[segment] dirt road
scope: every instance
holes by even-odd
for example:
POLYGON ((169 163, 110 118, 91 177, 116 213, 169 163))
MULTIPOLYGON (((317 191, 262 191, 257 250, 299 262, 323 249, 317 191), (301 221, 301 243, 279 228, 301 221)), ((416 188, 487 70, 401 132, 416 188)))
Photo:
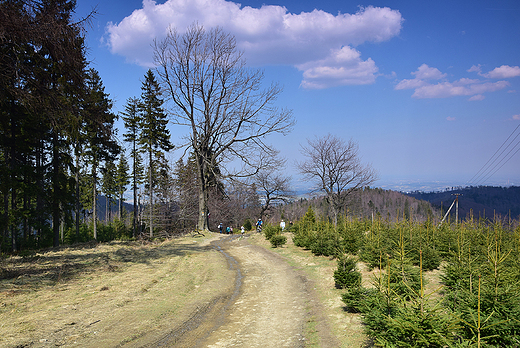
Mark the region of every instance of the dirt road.
POLYGON ((314 333, 315 347, 339 347, 337 340, 330 333, 326 318, 320 316, 321 306, 314 291, 314 286, 301 271, 291 266, 278 254, 247 242, 247 238, 235 236, 221 239, 213 244, 229 262, 229 267, 235 271, 235 279, 228 279, 235 284, 229 292, 204 309, 204 313, 195 313, 189 321, 169 335, 162 338, 151 346, 200 347, 216 348, 224 347, 308 347, 306 335, 311 329, 314 333))
MULTIPOLYGON (((148 347, 303 347, 318 348, 341 347, 329 326, 330 321, 337 335, 342 335, 345 330, 337 330, 337 321, 346 318, 339 305, 318 297, 316 287, 322 297, 324 288, 330 288, 330 269, 323 274, 309 274, 309 265, 317 261, 311 256, 302 255, 292 258, 273 251, 262 235, 240 236, 224 236, 213 233, 202 238, 189 237, 150 243, 131 242, 95 243, 40 252, 28 258, 16 256, 0 262, 0 347, 123 347, 127 348, 148 347), (315 284, 311 278, 320 280, 315 284)), ((329 298, 338 298, 338 293, 329 298)))

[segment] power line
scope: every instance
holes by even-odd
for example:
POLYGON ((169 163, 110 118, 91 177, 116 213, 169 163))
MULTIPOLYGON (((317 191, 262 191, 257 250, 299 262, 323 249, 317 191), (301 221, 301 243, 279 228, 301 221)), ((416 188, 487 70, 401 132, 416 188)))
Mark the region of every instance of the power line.
MULTIPOLYGON (((520 148, 518 148, 506 161, 491 174, 489 175, 484 179, 483 178, 482 182, 488 181, 486 180, 488 179, 501 169, 504 165, 520 151, 520 148)), ((506 156, 507 156, 514 150, 520 145, 520 140, 508 153, 506 156)), ((504 157, 501 162, 498 163, 497 166, 506 158, 504 157)), ((496 169, 496 166, 495 167, 496 169)), ((477 184, 478 186, 478 183, 477 184)))
POLYGON ((520 135, 519 132, 510 142, 509 140, 515 133, 520 127, 520 123, 502 144, 491 157, 480 169, 471 179, 467 181, 466 185, 470 183, 474 183, 478 184, 486 181, 492 176, 508 162, 518 151, 514 152, 513 155, 508 158, 506 157, 520 144, 520 140, 503 156, 502 156, 507 149, 510 148, 513 143, 520 135), (501 166, 500 164, 507 158, 507 159, 501 166), (507 146, 503 146, 507 144, 507 146))
MULTIPOLYGON (((498 161, 492 168, 488 168, 487 172, 481 174, 485 177, 482 177, 479 181, 478 179, 478 183, 485 181, 490 178, 491 174, 491 172, 495 173, 496 171, 495 170, 503 161, 520 143, 520 141, 519 141, 511 148, 507 154, 500 158, 505 151, 510 147, 512 143, 520 134, 519 134, 503 149, 498 158, 497 156, 493 162, 494 164, 498 159, 498 161)), ((506 163, 508 162, 511 157, 510 157, 499 169, 506 163)))
POLYGON ((497 159, 494 160, 493 159, 497 154, 500 150, 507 142, 520 126, 520 123, 515 129, 509 136, 496 151, 491 157, 484 165, 467 183, 470 183, 479 178, 483 173, 479 175, 483 169, 487 167, 490 161, 493 160, 493 162, 490 165, 497 159))

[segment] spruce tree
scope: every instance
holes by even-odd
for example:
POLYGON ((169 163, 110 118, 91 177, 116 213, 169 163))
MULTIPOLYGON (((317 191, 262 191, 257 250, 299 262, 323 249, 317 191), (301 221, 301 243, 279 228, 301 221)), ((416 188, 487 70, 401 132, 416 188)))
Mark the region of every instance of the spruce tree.
POLYGON ((83 85, 83 73, 86 65, 82 27, 71 18, 77 2, 68 0, 36 1, 13 0, 0 2, 0 88, 1 118, 0 131, 4 136, 0 143, 4 173, 2 180, 3 208, 7 223, 4 229, 4 237, 10 228, 12 247, 16 248, 16 243, 21 227, 23 240, 29 236, 29 228, 35 228, 40 241, 52 240, 56 247, 59 243, 59 226, 65 214, 69 212, 74 190, 70 182, 70 150, 73 127, 79 115, 76 109, 83 85), (49 235, 41 233, 49 228, 52 221, 53 233, 49 235))
POLYGON ((104 87, 98 73, 93 69, 89 69, 87 76, 87 81, 86 90, 83 108, 84 118, 86 122, 85 128, 87 144, 86 154, 88 157, 91 168, 92 192, 92 203, 93 229, 94 239, 97 239, 97 198, 98 192, 97 188, 99 164, 104 161, 114 161, 120 149, 114 138, 114 124, 116 117, 111 111, 112 105, 109 95, 104 92, 104 87))
POLYGON ((173 146, 170 140, 170 131, 166 128, 168 123, 167 116, 162 106, 164 102, 161 98, 161 89, 152 71, 148 70, 145 76, 145 80, 142 84, 142 94, 138 109, 141 116, 141 132, 139 138, 139 143, 146 154, 148 158, 148 185, 149 207, 149 225, 150 237, 153 237, 153 191, 154 183, 153 177, 155 173, 154 162, 160 152, 172 150, 173 146))
POLYGON ((117 182, 116 181, 117 169, 113 161, 107 161, 104 168, 102 170, 102 189, 105 196, 106 201, 105 220, 106 225, 111 222, 111 209, 114 197, 118 192, 117 182))
POLYGON ((131 148, 130 152, 130 156, 132 160, 132 170, 131 174, 132 178, 133 204, 134 206, 132 223, 133 237, 136 237, 137 233, 137 217, 138 209, 137 190, 143 179, 143 171, 144 171, 140 154, 139 142, 141 129, 141 117, 139 111, 139 100, 135 98, 129 98, 125 106, 125 110, 122 115, 126 131, 123 135, 125 141, 129 143, 131 148))
POLYGON ((130 182, 129 166, 125 156, 124 152, 121 152, 117 168, 116 178, 115 178, 118 197, 118 219, 122 219, 123 216, 122 212, 124 199, 124 193, 127 186, 130 182))

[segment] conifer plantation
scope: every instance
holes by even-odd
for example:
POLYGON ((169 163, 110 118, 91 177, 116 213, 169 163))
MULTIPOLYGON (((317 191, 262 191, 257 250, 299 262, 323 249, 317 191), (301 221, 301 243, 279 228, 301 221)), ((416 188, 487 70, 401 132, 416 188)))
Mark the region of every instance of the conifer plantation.
POLYGON ((336 226, 324 215, 318 216, 310 206, 304 217, 291 227, 295 245, 312 251, 314 255, 336 258, 338 266, 334 276, 336 288, 343 289, 342 298, 347 312, 360 313, 368 339, 378 347, 520 347, 520 302, 518 296, 520 292, 520 269, 517 264, 520 254, 520 228, 517 220, 495 218, 495 220, 469 218, 461 223, 439 223, 429 219, 421 221, 413 217, 402 217, 392 221, 378 216, 375 220, 361 219, 341 219, 336 226), (368 269, 372 275, 368 278, 362 279, 360 269, 368 269), (427 278, 438 284, 433 287, 428 286, 427 278))

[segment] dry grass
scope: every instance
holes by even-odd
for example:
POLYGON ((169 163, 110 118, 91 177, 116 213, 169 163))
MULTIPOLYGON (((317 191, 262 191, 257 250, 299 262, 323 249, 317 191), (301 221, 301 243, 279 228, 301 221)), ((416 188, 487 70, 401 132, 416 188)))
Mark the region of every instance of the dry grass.
POLYGON ((142 244, 138 242, 116 242, 105 244, 88 244, 75 247, 41 252, 27 257, 14 256, 1 261, 0 296, 0 346, 13 347, 29 345, 35 347, 51 345, 93 347, 142 344, 181 323, 201 304, 213 298, 224 285, 229 272, 226 261, 208 245, 216 236, 203 238, 182 238, 154 244, 142 244))
MULTIPOLYGON (((228 268, 227 261, 208 244, 219 237, 218 233, 207 237, 197 238, 186 237, 153 244, 142 244, 138 242, 116 242, 104 244, 90 244, 40 252, 26 257, 18 256, 0 260, 0 347, 40 347, 59 346, 72 347, 141 346, 152 343, 185 321, 199 308, 229 289, 233 272, 228 268)), ((310 251, 295 247, 292 242, 292 234, 286 233, 289 242, 281 248, 273 249, 263 235, 253 233, 249 240, 253 243, 277 252, 295 267, 302 270, 313 280, 333 332, 343 347, 363 347, 366 341, 360 315, 345 312, 341 297, 343 291, 334 287, 333 273, 337 266, 335 260, 327 257, 316 257, 310 251)), ((377 270, 369 271, 361 263, 357 266, 363 274, 363 286, 371 286, 374 276, 379 274, 377 270)), ((439 271, 425 273, 428 282, 426 292, 432 292, 439 287, 438 277, 439 271)))

